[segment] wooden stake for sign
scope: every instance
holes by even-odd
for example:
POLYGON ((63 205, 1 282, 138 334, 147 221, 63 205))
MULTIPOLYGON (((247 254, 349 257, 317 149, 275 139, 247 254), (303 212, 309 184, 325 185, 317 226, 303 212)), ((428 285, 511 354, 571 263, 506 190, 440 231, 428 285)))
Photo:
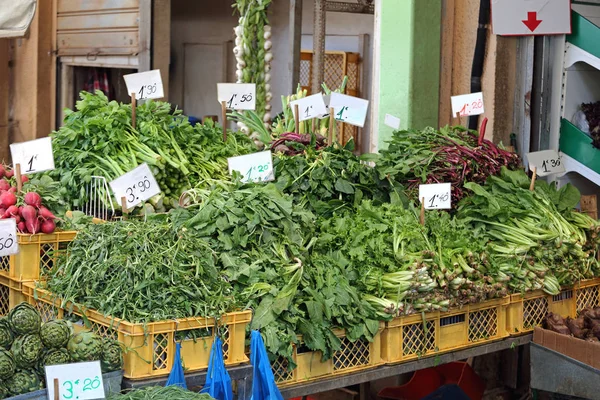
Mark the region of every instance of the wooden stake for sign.
POLYGON ((425 199, 424 196, 421 200, 420 220, 420 223, 423 227, 425 224, 425 208, 424 201, 425 203, 425 199))
POLYGON ((533 169, 533 173, 530 185, 530 191, 534 191, 536 178, 537 178, 537 169, 535 166, 533 169))
POLYGON ((21 167, 19 163, 18 163, 16 164, 15 165, 15 176, 17 184, 17 192, 19 192, 20 193, 22 189, 22 182, 21 167))
POLYGON ((456 117, 458 121, 458 126, 462 126, 461 120, 461 116, 460 112, 457 112, 456 115, 456 117))
POLYGON ((121 200, 121 205, 122 209, 123 219, 127 219, 128 210, 127 205, 126 197, 122 195, 121 200))
POLYGON ((312 127, 311 131, 312 133, 316 133, 316 120, 314 117, 312 120, 312 127))
POLYGON ((53 381, 54 387, 54 400, 58 400, 60 399, 59 390, 59 382, 57 378, 56 377, 53 381))
POLYGON ((294 105, 295 125, 295 133, 299 134, 300 132, 299 110, 299 105, 297 104, 294 105))
POLYGON ((222 101, 221 104, 222 119, 223 135, 223 141, 225 142, 227 139, 227 112, 226 101, 222 101))
POLYGON ((329 124, 329 145, 333 145, 334 132, 335 126, 335 115, 334 108, 330 108, 330 112, 329 119, 330 117, 329 124))
POLYGON ((136 108, 137 106, 136 93, 131 93, 130 96, 131 96, 132 116, 131 123, 133 128, 136 129, 136 108))

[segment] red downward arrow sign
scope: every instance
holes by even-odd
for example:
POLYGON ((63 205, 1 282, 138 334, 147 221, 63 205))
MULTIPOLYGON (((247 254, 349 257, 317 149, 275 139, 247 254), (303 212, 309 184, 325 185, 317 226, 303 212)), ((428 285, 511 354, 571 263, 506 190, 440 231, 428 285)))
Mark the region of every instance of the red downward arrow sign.
POLYGON ((528 12, 528 19, 522 21, 529 29, 533 33, 541 23, 543 21, 537 19, 537 12, 528 12))

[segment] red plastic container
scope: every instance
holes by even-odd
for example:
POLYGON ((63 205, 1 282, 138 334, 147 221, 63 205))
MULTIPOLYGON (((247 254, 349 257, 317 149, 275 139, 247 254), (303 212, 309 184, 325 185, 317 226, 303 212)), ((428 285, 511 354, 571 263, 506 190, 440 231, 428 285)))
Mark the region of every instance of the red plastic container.
POLYGON ((419 400, 437 390, 443 383, 443 378, 437 370, 433 368, 426 368, 428 369, 419 370, 414 373, 409 382, 404 385, 395 387, 388 387, 381 390, 378 394, 379 397, 394 400, 419 400))
POLYGON ((465 394, 469 396, 471 400, 482 400, 486 385, 481 379, 466 362, 454 362, 442 365, 435 368, 442 377, 443 379, 443 384, 455 384, 461 388, 465 394))

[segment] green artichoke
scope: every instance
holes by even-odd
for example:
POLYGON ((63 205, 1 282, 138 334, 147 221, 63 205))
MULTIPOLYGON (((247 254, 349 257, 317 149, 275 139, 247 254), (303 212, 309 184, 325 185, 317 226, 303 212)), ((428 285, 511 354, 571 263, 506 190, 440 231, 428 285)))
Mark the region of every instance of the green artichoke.
POLYGON ((40 369, 44 371, 44 366, 62 364, 66 364, 71 362, 71 358, 67 350, 62 348, 60 349, 52 349, 45 352, 42 356, 40 360, 40 369))
POLYGON ((16 338, 12 344, 11 351, 18 367, 25 368, 33 367, 41 356, 43 349, 43 345, 39 335, 25 335, 16 338))
POLYGON ((9 378, 14 374, 16 369, 16 365, 14 359, 12 355, 9 351, 5 350, 0 350, 0 379, 5 380, 9 378))
POLYGON ((46 348, 53 349, 57 349, 63 347, 65 347, 72 333, 71 325, 66 320, 52 320, 41 325, 40 334, 42 342, 46 348))
POLYGON ((8 313, 7 317, 10 327, 15 335, 22 335, 38 333, 40 331, 41 323, 41 318, 38 312, 34 307, 27 303, 20 303, 8 313))
POLYGON ((4 399, 8 397, 9 397, 9 393, 7 388, 2 384, 0 384, 0 399, 4 399))
POLYGON ((73 362, 93 361, 101 359, 103 348, 103 341, 101 337, 90 331, 85 331, 73 335, 69 340, 67 344, 67 349, 71 357, 73 362))
POLYGON ((120 343, 114 340, 110 339, 104 339, 103 349, 102 354, 101 362, 102 372, 105 373, 120 370, 123 368, 123 352, 120 343))
POLYGON ((43 388, 43 383, 36 372, 31 370, 19 370, 9 379, 4 382, 6 386, 10 395, 14 396, 31 392, 39 390, 43 388))
POLYGON ((14 339, 14 336, 10 328, 7 318, 3 317, 4 318, 0 318, 0 347, 9 350, 11 346, 14 339))

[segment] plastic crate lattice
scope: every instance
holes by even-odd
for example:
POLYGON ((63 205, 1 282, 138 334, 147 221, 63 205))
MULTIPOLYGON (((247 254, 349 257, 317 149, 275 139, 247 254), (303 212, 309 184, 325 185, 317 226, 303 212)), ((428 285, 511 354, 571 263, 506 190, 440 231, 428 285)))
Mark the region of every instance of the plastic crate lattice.
POLYGON ((424 354, 429 351, 433 351, 435 348, 435 324, 431 321, 427 321, 425 325, 421 322, 404 326, 403 329, 403 356, 424 354))
POLYGON ((490 308, 477 311, 471 312, 469 316, 469 327, 468 338, 470 342, 472 342, 496 336, 498 332, 498 312, 496 308, 490 308))
POLYGON ((548 309, 548 300, 545 296, 540 298, 536 298, 529 300, 523 301, 523 328, 530 328, 541 325, 542 322, 547 313, 548 309))
POLYGON ((8 273, 10 270, 10 256, 2 256, 4 257, 0 257, 0 271, 8 273))
POLYGON ((288 370, 289 364, 287 359, 283 357, 279 357, 273 361, 272 365, 272 369, 276 383, 284 382, 293 379, 293 371, 288 370))
POLYGON ((333 357, 334 367, 334 371, 336 371, 351 368, 358 366, 368 365, 370 361, 370 347, 369 343, 363 340, 350 341, 346 336, 341 339, 341 349, 335 353, 333 357))
POLYGON ((576 310, 577 316, 584 308, 597 308, 600 304, 600 286, 592 286, 590 287, 577 290, 576 303, 576 310))
POLYGON ((167 353, 168 351, 168 335, 164 334, 155 334, 153 342, 154 346, 154 359, 153 370, 159 370, 166 369, 168 365, 167 353))
POLYGON ((10 291, 9 287, 2 285, 0 285, 0 315, 4 316, 8 314, 10 308, 9 301, 10 291))

